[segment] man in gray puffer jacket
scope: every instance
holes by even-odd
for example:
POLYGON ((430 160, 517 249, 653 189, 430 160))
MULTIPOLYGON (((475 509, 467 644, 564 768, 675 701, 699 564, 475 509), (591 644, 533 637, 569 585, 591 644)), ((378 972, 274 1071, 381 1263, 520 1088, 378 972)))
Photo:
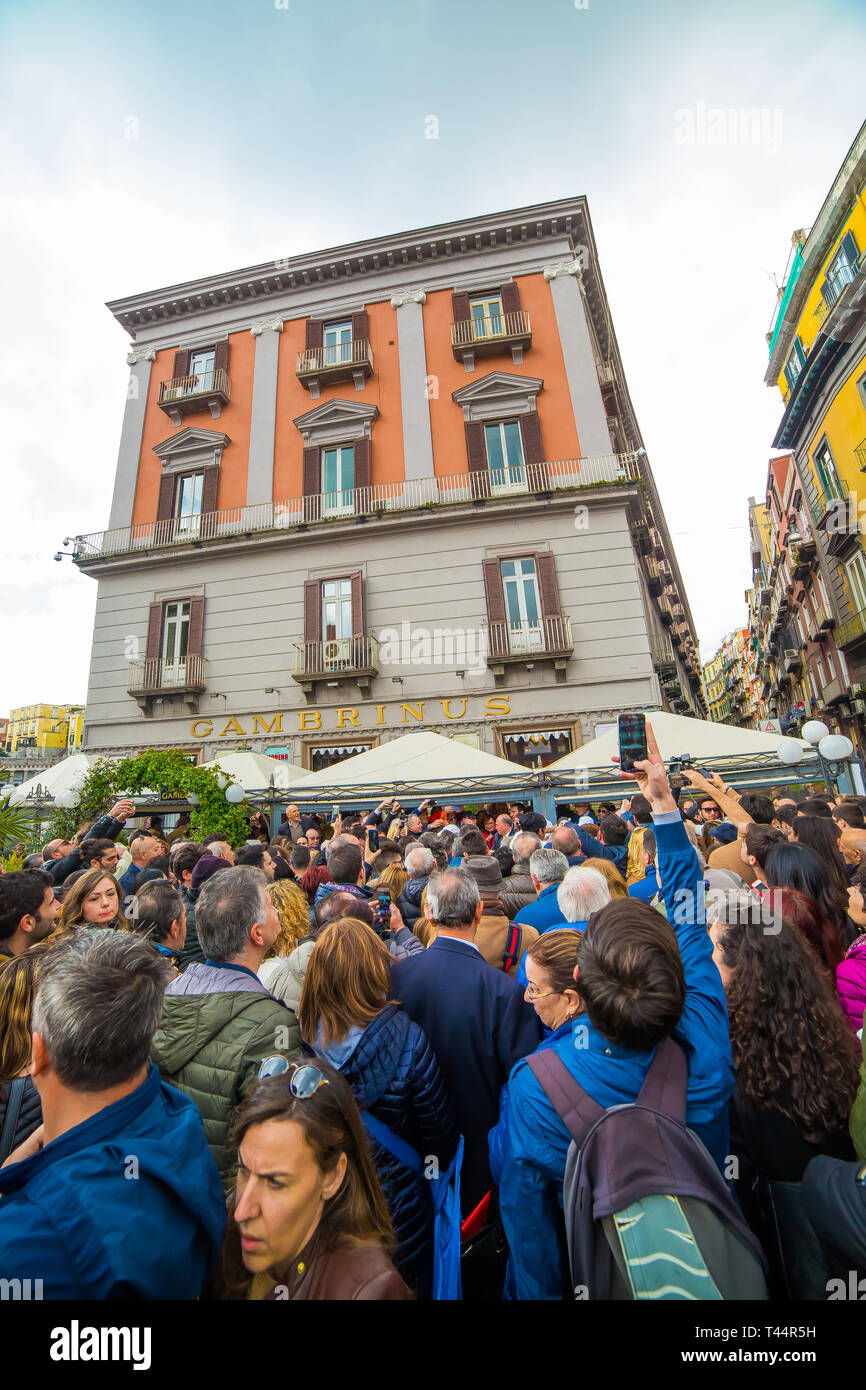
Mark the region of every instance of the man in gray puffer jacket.
POLYGON ((407 850, 404 860, 404 866, 409 878, 397 900, 397 905, 407 926, 411 929, 423 914, 421 902, 424 890, 430 875, 437 865, 431 849, 421 845, 413 845, 407 850))
POLYGON ((532 853, 541 848, 542 842, 538 836, 530 832, 521 832, 511 841, 511 846, 514 862, 511 872, 503 881, 500 896, 508 918, 513 921, 519 911, 524 907, 535 902, 538 896, 529 870, 529 860, 532 853))
POLYGON ((201 1112, 206 1139, 227 1189, 233 1181, 236 1157, 226 1144, 237 1108, 256 1082, 261 1060, 275 1054, 292 1055, 299 1052, 300 1036, 295 1014, 265 988, 256 972, 280 933, 280 922, 267 891, 264 873, 250 865, 219 870, 205 883, 196 905, 196 923, 206 962, 194 962, 167 986, 161 1025, 154 1038, 151 1054, 164 1080, 192 1098, 201 1112))

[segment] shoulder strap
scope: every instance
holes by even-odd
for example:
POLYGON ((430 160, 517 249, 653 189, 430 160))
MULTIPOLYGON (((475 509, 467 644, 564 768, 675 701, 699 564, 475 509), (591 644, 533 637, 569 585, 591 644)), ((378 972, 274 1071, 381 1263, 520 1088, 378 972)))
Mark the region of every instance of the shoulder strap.
POLYGON ((367 1110, 361 1110, 361 1118, 371 1137, 408 1168, 419 1174, 423 1172, 423 1164, 416 1150, 404 1140, 400 1138, 385 1124, 376 1118, 367 1110))
POLYGON ((688 1067, 686 1055, 683 1049, 670 1035, 658 1045, 638 1096, 637 1103, 655 1110, 681 1123, 685 1122, 688 1082, 688 1067))
POLYGON ((576 1143, 581 1146, 589 1130, 607 1112, 591 1098, 552 1049, 546 1048, 532 1054, 525 1059, 546 1095, 576 1143))
POLYGON ((12 1150, 26 1083, 26 1077, 20 1077, 13 1080, 10 1084, 2 1133, 0 1137, 0 1164, 4 1163, 12 1150))
POLYGON ((520 946, 522 942, 522 928, 513 922, 509 922, 509 928, 503 960, 502 970, 507 973, 520 957, 520 946))

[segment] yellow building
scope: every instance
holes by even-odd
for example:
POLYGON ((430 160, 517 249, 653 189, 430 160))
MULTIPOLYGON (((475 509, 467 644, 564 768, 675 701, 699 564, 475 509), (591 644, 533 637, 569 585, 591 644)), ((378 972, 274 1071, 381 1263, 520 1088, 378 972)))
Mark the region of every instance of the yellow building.
POLYGON ((728 706, 727 695, 724 684, 724 652, 721 647, 709 662, 705 663, 703 667, 703 679, 710 720, 714 722, 723 722, 726 717, 726 710, 728 706))
MULTIPOLYGON (((820 569, 830 600, 841 669, 837 688, 826 701, 844 722, 864 711, 860 686, 866 686, 866 553, 858 524, 866 514, 866 488, 862 474, 866 468, 866 124, 861 128, 809 232, 795 231, 789 269, 769 339, 770 354, 765 383, 779 387, 786 407, 773 447, 792 451, 803 497, 812 519, 820 569)), ((855 717, 848 731, 864 745, 863 720, 855 717)))
POLYGON ((81 750, 85 707, 81 705, 63 705, 35 704, 12 710, 9 717, 6 744, 7 753, 22 753, 35 750, 42 752, 58 749, 58 756, 64 750, 70 754, 81 750))

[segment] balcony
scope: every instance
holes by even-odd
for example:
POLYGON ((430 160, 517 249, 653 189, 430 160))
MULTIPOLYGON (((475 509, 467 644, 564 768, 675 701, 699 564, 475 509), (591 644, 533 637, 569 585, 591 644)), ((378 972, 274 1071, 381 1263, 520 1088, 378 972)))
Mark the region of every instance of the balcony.
POLYGON ((333 687, 346 683, 356 683, 365 695, 369 695, 370 683, 378 673, 378 644, 372 636, 365 634, 350 637, 296 644, 293 678, 301 687, 308 702, 314 702, 316 682, 322 682, 333 687))
POLYGON ((835 632, 835 639, 837 647, 841 649, 849 647, 861 641, 866 635, 866 610, 860 610, 845 622, 838 625, 835 632))
POLYGON ((527 312, 520 310, 515 312, 495 314, 452 323, 451 330, 452 351, 456 360, 463 361, 468 371, 474 370, 475 358, 511 351, 513 360, 518 365, 522 363, 524 351, 530 347, 532 339, 530 319, 527 312))
POLYGON ((347 342, 299 352, 296 367, 296 374, 301 385, 310 392, 313 399, 318 398, 321 387, 352 380, 356 390, 363 390, 366 379, 372 376, 374 369, 372 351, 368 339, 354 339, 347 342))
POLYGON ((197 711, 199 695, 206 689, 207 663, 202 656, 188 656, 182 660, 173 663, 161 658, 135 661, 128 664, 127 693, 133 696, 146 714, 151 713, 154 700, 181 697, 189 710, 197 711))
POLYGON ((659 597, 662 591, 663 583, 658 563, 652 559, 647 559, 647 576, 648 590, 651 597, 659 597))
POLYGON ((669 637, 666 633, 659 634, 651 633, 650 641, 653 665, 659 675, 676 672, 676 659, 673 647, 669 637))
POLYGON ((786 649, 783 653, 783 658, 786 670, 790 675, 798 677, 801 675, 803 667, 802 655, 799 651, 791 649, 786 649))
POLYGON ((552 661, 556 680, 564 683, 567 663, 574 650, 570 616, 558 615, 542 618, 536 622, 488 622, 485 627, 486 665, 493 675, 496 686, 504 683, 506 666, 520 664, 531 670, 537 661, 552 661))
POLYGON ((855 449, 855 456, 857 460, 860 471, 866 471, 866 437, 855 449))
POLYGON ((222 407, 230 402, 230 382, 227 372, 222 368, 201 374, 172 378, 160 383, 158 397, 158 405, 169 417, 174 425, 180 426, 184 415, 209 409, 213 418, 219 418, 222 407))
POLYGON ((845 294, 846 290, 861 276, 866 268, 866 255, 862 255, 851 265, 839 265, 833 273, 827 276, 825 289, 815 311, 815 317, 826 333, 826 320, 845 294))
POLYGON ((480 473, 465 472, 386 483, 329 494, 314 494, 214 512, 198 517, 146 523, 75 537, 74 559, 80 565, 130 554, 144 555, 171 547, 199 548, 203 543, 214 544, 268 535, 279 541, 289 529, 308 530, 311 525, 352 525, 364 520, 436 508, 492 504, 522 496, 550 498, 551 493, 640 482, 641 472, 637 454, 612 454, 554 461, 480 473))

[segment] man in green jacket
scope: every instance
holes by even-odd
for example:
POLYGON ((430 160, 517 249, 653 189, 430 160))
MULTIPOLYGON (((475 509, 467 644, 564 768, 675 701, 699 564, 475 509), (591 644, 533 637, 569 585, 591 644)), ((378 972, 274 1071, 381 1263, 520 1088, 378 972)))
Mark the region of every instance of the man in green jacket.
POLYGON ((226 1142, 238 1106, 255 1084, 261 1059, 274 1054, 293 1055, 299 1050, 300 1038, 295 1014, 267 991, 256 973, 280 931, 279 920, 267 891, 264 873, 250 865, 223 869, 206 882, 196 904, 197 931, 206 958, 204 964, 193 962, 166 990, 162 1023, 154 1039, 151 1055, 164 1080, 195 1100, 201 1114, 208 1143, 227 1190, 233 1184, 236 1156, 226 1142))

